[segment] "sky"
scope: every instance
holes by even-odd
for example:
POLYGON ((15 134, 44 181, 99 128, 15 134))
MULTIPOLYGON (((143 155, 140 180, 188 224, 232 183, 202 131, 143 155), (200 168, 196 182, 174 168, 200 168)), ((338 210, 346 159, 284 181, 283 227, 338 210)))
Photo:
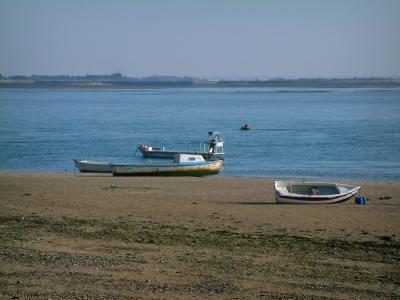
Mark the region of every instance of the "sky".
POLYGON ((192 76, 211 79, 266 79, 275 77, 296 78, 335 77, 400 76, 400 0, 201 0, 112 0, 79 0, 0 0, 0 73, 4 76, 42 74, 51 75, 66 74, 73 75, 121 73, 126 76, 141 77, 155 75, 192 76))

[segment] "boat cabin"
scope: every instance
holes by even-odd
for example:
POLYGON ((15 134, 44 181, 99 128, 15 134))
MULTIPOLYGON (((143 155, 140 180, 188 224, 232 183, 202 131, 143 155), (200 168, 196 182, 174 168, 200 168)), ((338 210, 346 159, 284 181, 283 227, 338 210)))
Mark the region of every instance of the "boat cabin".
POLYGON ((188 150, 189 152, 206 154, 208 156, 223 157, 224 155, 224 142, 222 136, 220 132, 208 132, 208 136, 209 140, 206 142, 193 142, 188 144, 188 150))
POLYGON ((204 163, 205 161, 202 155, 186 154, 176 154, 174 158, 174 163, 176 163, 180 165, 185 164, 195 164, 204 163))
POLYGON ((224 142, 220 133, 218 132, 208 132, 208 141, 196 142, 191 142, 187 143, 187 150, 166 150, 165 147, 154 147, 144 144, 138 145, 138 149, 144 157, 172 158, 174 158, 176 154, 190 154, 194 155, 201 154, 205 159, 214 158, 223 158, 224 154, 224 142))
POLYGON ((146 151, 165 151, 165 147, 157 147, 149 146, 145 144, 140 144, 139 147, 140 148, 146 151))

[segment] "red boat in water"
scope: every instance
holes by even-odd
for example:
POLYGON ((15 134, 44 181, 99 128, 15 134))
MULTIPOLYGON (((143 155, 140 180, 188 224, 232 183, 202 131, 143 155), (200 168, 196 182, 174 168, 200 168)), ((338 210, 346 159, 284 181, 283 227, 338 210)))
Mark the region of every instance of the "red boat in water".
POLYGON ((241 130, 250 130, 250 128, 248 124, 244 124, 240 129, 241 130))

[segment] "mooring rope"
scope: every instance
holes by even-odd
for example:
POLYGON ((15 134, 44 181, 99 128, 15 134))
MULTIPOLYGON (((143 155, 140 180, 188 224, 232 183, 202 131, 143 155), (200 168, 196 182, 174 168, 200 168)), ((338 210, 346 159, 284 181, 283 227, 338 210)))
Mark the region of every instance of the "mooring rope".
POLYGON ((224 162, 223 167, 227 173, 231 176, 236 177, 234 178, 239 178, 239 176, 234 175, 228 168, 227 169, 225 164, 224 162))

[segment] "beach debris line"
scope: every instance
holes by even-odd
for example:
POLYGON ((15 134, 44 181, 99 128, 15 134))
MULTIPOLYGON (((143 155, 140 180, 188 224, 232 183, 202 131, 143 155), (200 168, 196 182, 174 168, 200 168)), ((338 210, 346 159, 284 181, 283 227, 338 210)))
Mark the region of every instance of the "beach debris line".
POLYGON ((159 190, 159 188, 155 187, 144 187, 126 186, 117 186, 113 184, 112 184, 109 186, 104 187, 101 189, 106 190, 110 190, 112 191, 118 189, 130 189, 142 191, 159 190))
POLYGON ((112 185, 102 188, 104 190, 113 190, 117 188, 114 184, 110 184, 112 185))

